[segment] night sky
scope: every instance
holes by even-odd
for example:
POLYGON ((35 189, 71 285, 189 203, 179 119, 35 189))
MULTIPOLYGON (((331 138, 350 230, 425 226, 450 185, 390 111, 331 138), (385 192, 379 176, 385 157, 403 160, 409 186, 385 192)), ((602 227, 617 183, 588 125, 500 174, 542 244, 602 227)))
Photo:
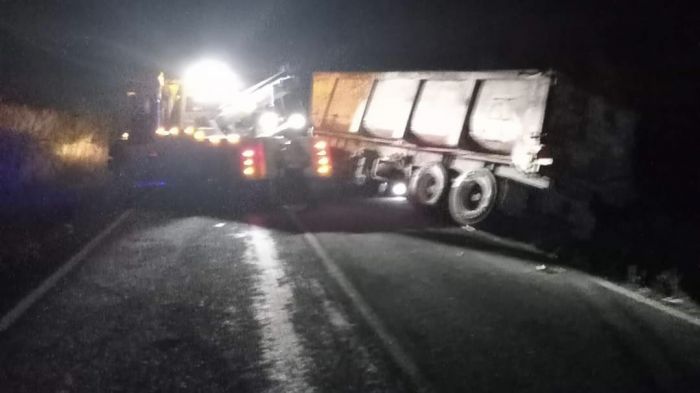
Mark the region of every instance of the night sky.
POLYGON ((182 1, 174 0, 124 1, 1 0, 0 29, 4 41, 13 41, 1 52, 3 73, 21 73, 36 66, 43 75, 57 63, 62 63, 53 73, 78 73, 87 83, 116 84, 138 72, 164 70, 178 73, 189 62, 202 56, 213 56, 229 62, 251 84, 286 63, 303 72, 322 69, 448 69, 536 67, 561 69, 583 75, 601 75, 615 79, 630 72, 641 76, 650 72, 689 71, 700 53, 697 14, 665 1, 650 7, 649 2, 589 1, 574 5, 565 2, 477 1, 446 2, 416 1, 234 1, 182 1))
MULTIPOLYGON (((593 90, 598 90, 636 109, 642 117, 640 168, 659 177, 685 164, 683 157, 695 154, 698 117, 696 90, 700 83, 700 14, 678 2, 620 1, 590 1, 575 3, 560 1, 358 1, 262 0, 254 1, 132 0, 114 1, 0 0, 0 97, 79 110, 108 110, 116 97, 121 95, 128 80, 154 74, 159 70, 178 74, 190 61, 205 56, 225 60, 250 84, 272 73, 282 65, 289 65, 305 77, 315 70, 475 69, 550 68, 565 72, 593 90)), ((699 170, 684 168, 695 188, 699 170)))

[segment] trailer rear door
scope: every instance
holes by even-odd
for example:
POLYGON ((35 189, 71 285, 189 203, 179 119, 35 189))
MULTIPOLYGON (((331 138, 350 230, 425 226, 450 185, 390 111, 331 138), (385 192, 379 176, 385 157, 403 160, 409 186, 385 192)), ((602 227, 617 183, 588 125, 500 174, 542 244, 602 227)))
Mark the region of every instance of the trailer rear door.
POLYGON ((477 93, 469 125, 469 136, 478 144, 485 149, 505 154, 510 154, 517 143, 526 139, 539 136, 542 130, 549 80, 545 78, 538 77, 529 79, 491 79, 482 81, 477 93))

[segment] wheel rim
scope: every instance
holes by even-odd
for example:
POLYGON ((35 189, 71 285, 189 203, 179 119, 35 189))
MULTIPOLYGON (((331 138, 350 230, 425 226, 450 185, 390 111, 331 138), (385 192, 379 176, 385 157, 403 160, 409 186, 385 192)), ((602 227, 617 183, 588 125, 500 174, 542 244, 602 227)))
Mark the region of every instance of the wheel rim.
POLYGON ((437 205, 442 198, 445 192, 447 175, 442 165, 438 163, 434 163, 421 168, 415 172, 411 179, 409 186, 409 198, 422 205, 429 206, 437 205))
POLYGON ((469 187, 462 194, 462 203, 466 209, 472 211, 477 209, 480 205, 483 200, 483 190, 479 184, 476 183, 469 187))
POLYGON ((468 219, 481 213, 481 210, 488 208, 489 202, 490 204, 491 195, 487 185, 483 184, 477 179, 469 180, 460 186, 456 199, 458 211, 468 219))
POLYGON ((421 183, 419 188, 421 196, 421 200, 426 201, 432 200, 438 192, 439 185, 437 179, 431 174, 427 174, 421 183))

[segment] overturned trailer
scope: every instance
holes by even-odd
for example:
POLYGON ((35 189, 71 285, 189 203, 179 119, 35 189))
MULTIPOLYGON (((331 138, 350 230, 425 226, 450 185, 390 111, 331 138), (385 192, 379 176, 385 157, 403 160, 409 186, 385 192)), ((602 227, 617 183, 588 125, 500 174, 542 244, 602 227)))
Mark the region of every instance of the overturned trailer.
POLYGON ((632 153, 635 123, 635 115, 600 95, 593 94, 560 74, 533 70, 508 70, 483 72, 366 72, 356 73, 322 72, 313 75, 311 116, 315 134, 326 138, 334 156, 334 173, 361 186, 406 184, 409 198, 414 204, 424 207, 446 208, 457 223, 474 226, 490 217, 495 208, 515 216, 534 211, 566 221, 582 237, 594 227, 595 217, 591 212, 591 204, 597 202, 612 205, 624 204, 632 192, 632 153))

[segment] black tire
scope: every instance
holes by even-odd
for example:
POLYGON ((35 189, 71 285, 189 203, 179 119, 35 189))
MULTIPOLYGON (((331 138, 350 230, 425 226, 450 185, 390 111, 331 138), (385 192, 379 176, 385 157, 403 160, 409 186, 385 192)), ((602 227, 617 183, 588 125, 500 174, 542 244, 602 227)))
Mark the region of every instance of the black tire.
POLYGON ((441 163, 432 163, 420 168, 413 172, 409 182, 408 193, 409 200, 416 205, 432 207, 438 206, 444 199, 448 185, 449 176, 447 171, 441 163))
POLYGON ((493 174, 490 170, 482 168, 464 173, 455 179, 449 192, 448 201, 449 212, 452 219, 457 223, 461 225, 474 225, 481 222, 486 219, 498 203, 498 188, 496 180, 493 174))
POLYGON ((369 197, 376 196, 378 193, 380 183, 376 180, 371 178, 371 169, 374 162, 378 157, 377 153, 373 151, 365 151, 359 156, 354 158, 352 168, 352 183, 355 187, 357 194, 363 197, 369 197))

